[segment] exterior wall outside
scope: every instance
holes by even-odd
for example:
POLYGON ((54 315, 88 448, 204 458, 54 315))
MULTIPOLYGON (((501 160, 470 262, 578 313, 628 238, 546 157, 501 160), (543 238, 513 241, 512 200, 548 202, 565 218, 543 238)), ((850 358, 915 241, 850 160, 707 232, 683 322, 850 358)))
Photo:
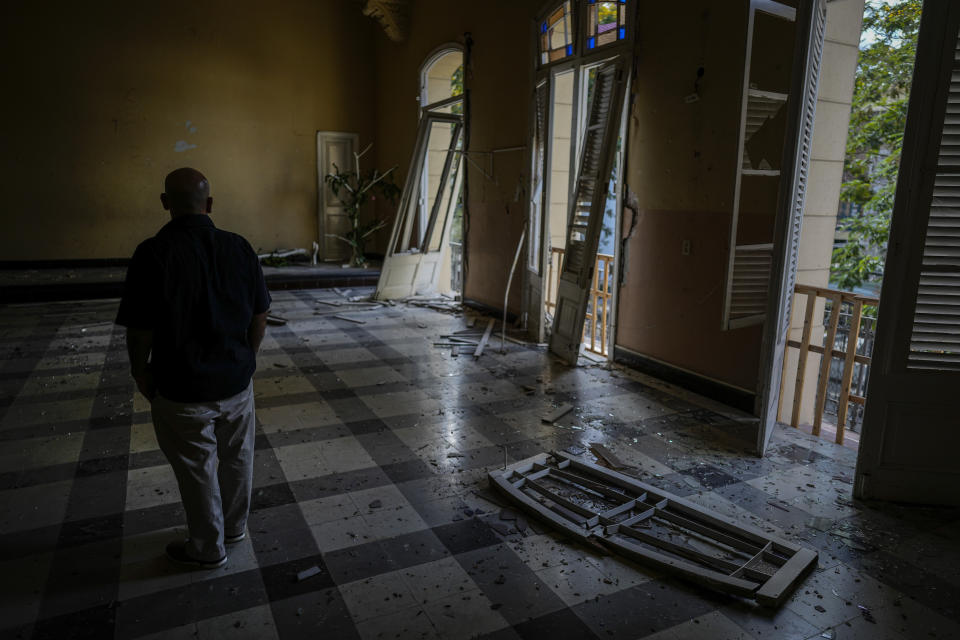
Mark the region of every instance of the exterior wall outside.
POLYGON ((0 237, 0 256, 6 260, 67 259, 130 257, 137 243, 154 232, 169 219, 158 202, 164 174, 179 166, 195 166, 211 179, 215 223, 245 235, 255 248, 308 247, 317 236, 316 130, 359 132, 362 146, 371 140, 374 130, 375 69, 371 40, 378 27, 352 4, 330 0, 281 0, 280 5, 241 0, 227 10, 213 3, 129 3, 112 0, 94 5, 58 3, 56 11, 36 2, 5 6, 0 28, 4 86, 16 88, 16 99, 5 100, 0 170, 7 179, 5 228, 0 237))
MULTIPOLYGON (((814 132, 811 163, 800 247, 797 283, 823 287, 828 285, 831 259, 842 178, 844 159, 864 5, 864 0, 835 0, 827 4, 827 22, 814 132)), ((808 356, 800 416, 800 423, 812 423, 814 416, 815 396, 822 356, 811 352, 808 356)), ((789 348, 785 362, 780 421, 789 422, 791 418, 797 371, 799 349, 789 348)), ((794 297, 789 338, 800 341, 802 334, 806 295, 794 297)), ((814 314, 812 333, 814 343, 823 336, 824 299, 818 299, 814 314)))

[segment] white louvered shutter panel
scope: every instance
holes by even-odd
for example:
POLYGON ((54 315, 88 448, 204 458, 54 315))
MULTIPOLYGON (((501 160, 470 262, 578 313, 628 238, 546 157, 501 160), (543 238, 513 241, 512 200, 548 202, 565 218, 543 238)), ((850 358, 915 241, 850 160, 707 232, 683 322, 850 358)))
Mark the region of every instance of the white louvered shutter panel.
POLYGON ((797 277, 800 240, 813 137, 815 116, 826 24, 826 4, 818 1, 815 7, 813 30, 807 80, 803 100, 802 122, 800 132, 798 164, 796 168, 796 182, 794 186, 789 239, 787 269, 785 285, 786 305, 781 321, 781 335, 786 335, 790 326, 793 295, 797 277))
POLYGON ((591 211, 594 207, 596 196, 605 189, 609 175, 600 175, 605 166, 604 141, 610 119, 619 65, 607 64, 596 72, 593 95, 584 132, 584 137, 571 214, 569 218, 567 238, 563 267, 563 273, 581 275, 593 267, 592 258, 587 261, 589 235, 598 231, 590 229, 591 223, 595 226, 602 222, 603 210, 591 221, 591 211))
MULTIPOLYGON (((809 165, 826 19, 825 3, 817 1, 814 5, 812 30, 802 94, 797 97, 801 100, 798 154, 787 169, 793 171, 792 175, 781 176, 781 188, 791 189, 791 201, 786 205, 780 201, 777 216, 789 216, 789 233, 784 247, 781 239, 777 243, 737 244, 737 231, 740 220, 741 192, 744 177, 756 180, 758 175, 773 178, 781 175, 780 158, 754 157, 753 136, 762 136, 763 126, 788 114, 788 95, 749 87, 744 92, 735 207, 731 229, 723 323, 725 330, 763 323, 767 316, 772 287, 774 295, 786 294, 790 300, 796 279, 798 251, 809 165), (785 274, 778 269, 774 283, 774 268, 781 251, 786 251, 785 274), (779 289, 782 282, 785 291, 779 289)), ((753 52, 748 50, 748 60, 745 71, 745 87, 749 80, 753 52)), ((790 322, 790 305, 788 301, 782 320, 784 332, 790 322)), ((757 3, 757 11, 765 10, 757 3)))
POLYGON ((540 270, 541 236, 541 222, 545 195, 547 116, 547 110, 549 106, 549 86, 547 82, 542 82, 536 87, 535 98, 535 118, 534 143, 532 157, 532 170, 533 182, 531 192, 530 227, 531 231, 528 241, 528 267, 538 274, 540 270))
POLYGON ((925 238, 907 365, 908 369, 926 369, 960 371, 960 40, 955 52, 938 157, 937 167, 925 238))

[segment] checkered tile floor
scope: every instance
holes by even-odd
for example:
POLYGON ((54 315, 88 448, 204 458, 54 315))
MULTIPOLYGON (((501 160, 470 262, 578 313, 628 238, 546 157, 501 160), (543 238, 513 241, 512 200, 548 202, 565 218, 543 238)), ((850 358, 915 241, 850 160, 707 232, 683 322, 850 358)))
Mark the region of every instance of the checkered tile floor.
POLYGON ((231 550, 227 567, 211 572, 180 571, 161 557, 164 544, 185 534, 175 481, 155 443, 147 404, 133 392, 121 330, 112 325, 116 301, 0 306, 0 638, 438 638, 820 638, 960 638, 960 512, 857 504, 850 500, 854 452, 792 430, 780 429, 765 459, 750 457, 735 437, 744 430, 735 412, 626 370, 604 367, 567 368, 540 351, 508 343, 503 355, 496 340, 479 361, 431 346, 439 334, 464 327, 463 318, 401 306, 362 315, 365 325, 332 318, 314 300, 335 295, 321 290, 277 293, 273 310, 291 321, 268 331, 255 381, 258 415, 254 502, 248 539, 231 550), (539 527, 517 532, 485 495, 487 469, 555 448, 561 449, 600 440, 642 471, 645 480, 726 514, 821 550, 821 564, 784 607, 774 613, 566 543, 539 527), (555 426, 541 424, 538 416, 560 401, 578 407, 555 426), (298 583, 297 572, 316 566, 320 573, 298 583))

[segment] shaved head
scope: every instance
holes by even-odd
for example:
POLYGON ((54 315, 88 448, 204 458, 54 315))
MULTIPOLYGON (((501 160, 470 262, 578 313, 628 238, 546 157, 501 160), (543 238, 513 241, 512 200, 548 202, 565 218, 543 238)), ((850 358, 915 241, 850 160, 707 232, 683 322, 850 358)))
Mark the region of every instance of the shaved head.
POLYGON ((167 175, 165 181, 165 192, 161 197, 165 209, 169 210, 172 215, 210 213, 209 183, 203 174, 193 168, 180 168, 167 175))

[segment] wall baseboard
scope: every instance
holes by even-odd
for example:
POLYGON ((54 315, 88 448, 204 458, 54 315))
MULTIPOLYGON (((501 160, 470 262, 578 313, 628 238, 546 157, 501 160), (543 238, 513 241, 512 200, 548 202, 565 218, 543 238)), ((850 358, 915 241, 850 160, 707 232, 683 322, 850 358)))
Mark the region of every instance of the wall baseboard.
MULTIPOLYGON (((469 307, 487 315, 491 315, 498 319, 503 319, 503 309, 499 308, 468 298, 463 298, 462 303, 464 306, 469 307)), ((507 316, 508 323, 515 323, 519 317, 518 314, 514 313, 508 311, 507 316)))
POLYGON ((72 259, 40 260, 0 260, 0 270, 58 269, 83 268, 125 267, 129 265, 130 258, 103 258, 99 259, 72 259))
POLYGON ((614 361, 703 396, 752 414, 754 412, 755 394, 723 383, 623 348, 614 346, 614 361))

